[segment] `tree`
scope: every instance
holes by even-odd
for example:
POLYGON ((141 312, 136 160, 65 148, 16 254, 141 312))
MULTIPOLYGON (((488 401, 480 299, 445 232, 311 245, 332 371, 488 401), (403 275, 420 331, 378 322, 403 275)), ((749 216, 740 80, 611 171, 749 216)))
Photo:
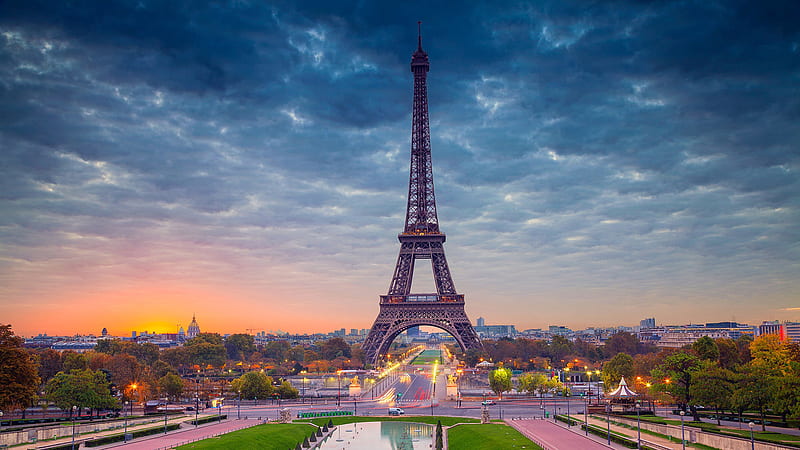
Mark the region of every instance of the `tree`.
POLYGON ((285 399, 298 398, 299 394, 298 389, 294 388, 289 381, 284 380, 277 388, 275 392, 280 395, 280 398, 285 399))
POLYGON ((336 338, 332 338, 324 342, 321 349, 322 356, 326 359, 331 360, 341 356, 348 358, 351 357, 351 348, 344 339, 338 337, 336 338))
POLYGON ((610 390, 618 385, 622 377, 632 378, 634 374, 633 363, 633 358, 629 355, 625 353, 618 353, 609 361, 604 364, 603 367, 602 377, 605 389, 610 390))
POLYGON ((702 360, 714 361, 715 362, 719 361, 720 355, 720 350, 715 340, 708 336, 703 336, 691 344, 691 349, 695 351, 702 360))
POLYGON ((63 366, 61 353, 55 350, 48 348, 44 349, 39 349, 32 352, 38 361, 39 376, 44 383, 51 378, 57 373, 62 370, 62 366, 63 366))
POLYGON ((511 376, 512 376, 511 370, 504 368, 499 368, 489 372, 488 379, 490 387, 495 394, 499 395, 502 400, 502 392, 511 390, 512 386, 511 376))
POLYGON ((86 355, 70 351, 65 353, 63 361, 63 369, 65 372, 69 372, 73 370, 80 370, 87 369, 89 365, 89 361, 86 355))
POLYGON ((109 382, 103 372, 87 369, 83 370, 75 370, 69 373, 59 372, 45 386, 46 397, 62 410, 71 410, 72 405, 82 408, 98 409, 109 408, 116 406, 116 400, 111 394, 109 387, 109 382))
POLYGON ((234 391, 240 392, 243 398, 252 398, 261 399, 268 398, 274 392, 274 388, 272 384, 272 378, 261 372, 253 372, 246 373, 232 382, 232 387, 234 391))
POLYGON ((792 355, 789 349, 780 339, 776 334, 765 334, 755 339, 750 345, 750 351, 752 358, 750 364, 773 376, 783 375, 789 373, 792 359, 792 355))
POLYGON ((785 421, 787 416, 795 419, 800 418, 800 363, 793 362, 791 372, 787 375, 777 378, 773 386, 774 391, 771 408, 776 412, 782 415, 785 421))
POLYGON ((728 369, 732 369, 741 363, 741 357, 739 350, 735 341, 728 338, 719 338, 715 340, 719 353, 719 362, 721 367, 728 369))
POLYGON ((160 378, 159 379, 158 384, 161 393, 170 398, 175 399, 181 395, 184 386, 183 379, 177 375, 172 373, 168 373, 160 378))
POLYGON ((651 372, 655 382, 653 386, 655 390, 668 393, 673 397, 683 410, 689 407, 695 421, 699 421, 699 417, 695 406, 692 401, 691 391, 692 375, 700 366, 700 359, 695 355, 681 351, 667 356, 662 364, 651 372))
POLYGON ((734 387, 734 375, 732 371, 720 367, 709 361, 703 361, 698 370, 692 372, 692 382, 690 388, 690 395, 695 403, 715 410, 717 414, 717 420, 719 426, 720 424, 720 414, 722 410, 729 409, 731 405, 730 399, 732 395, 734 387))
POLYGON ((234 334, 225 338, 225 346, 227 353, 228 359, 235 360, 245 360, 256 350, 254 336, 247 334, 234 334))
POLYGON ((187 359, 190 363, 204 367, 208 365, 219 367, 225 364, 227 353, 222 343, 214 344, 202 339, 195 341, 196 337, 189 341, 184 346, 184 350, 186 353, 187 359), (194 341, 191 345, 187 345, 190 341, 194 341))
POLYGON ((639 353, 639 348, 640 342, 636 335, 626 332, 617 332, 610 337, 605 343, 603 353, 607 356, 613 356, 619 353, 625 353, 631 355, 635 355, 639 353))
POLYGON ((742 366, 740 372, 737 374, 735 386, 731 399, 732 403, 737 410, 742 411, 746 409, 754 409, 758 411, 761 417, 762 431, 765 431, 765 420, 766 410, 770 404, 774 400, 775 384, 775 377, 770 374, 765 368, 757 364, 747 364, 742 366))
POLYGON ((0 410, 9 411, 18 408, 24 409, 36 398, 37 388, 41 381, 35 361, 22 347, 23 339, 14 335, 10 325, 0 325, 0 410))
POLYGON ((188 345, 190 346, 202 343, 206 343, 214 345, 223 345, 223 340, 222 336, 217 333, 211 333, 203 332, 205 333, 200 333, 196 336, 186 341, 184 345, 188 345))
POLYGON ((543 373, 525 373, 518 378, 519 390, 527 392, 530 395, 543 394, 545 391, 548 379, 543 373))
POLYGON ((288 341, 280 340, 282 341, 272 341, 268 342, 264 348, 263 355, 267 358, 273 359, 277 361, 284 361, 286 353, 291 347, 288 341))
POLYGON ((573 352, 573 343, 566 338, 559 335, 554 335, 548 347, 548 355, 552 361, 559 361, 565 357, 573 352))

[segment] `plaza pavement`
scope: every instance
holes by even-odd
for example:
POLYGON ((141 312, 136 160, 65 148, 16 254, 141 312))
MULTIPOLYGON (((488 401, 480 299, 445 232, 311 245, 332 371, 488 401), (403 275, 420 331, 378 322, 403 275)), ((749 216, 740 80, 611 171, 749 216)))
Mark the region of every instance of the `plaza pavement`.
POLYGON ((165 434, 153 435, 135 439, 126 443, 116 443, 105 446, 95 448, 101 449, 112 448, 117 448, 121 450, 147 450, 166 449, 192 442, 228 433, 234 431, 265 423, 264 420, 252 419, 235 419, 227 420, 197 427, 185 428, 165 434))
POLYGON ((547 420, 537 419, 517 419, 504 421, 517 430, 529 439, 546 450, 595 450, 624 449, 624 447, 614 443, 610 446, 600 442, 595 441, 592 437, 587 437, 582 434, 576 433, 547 420))

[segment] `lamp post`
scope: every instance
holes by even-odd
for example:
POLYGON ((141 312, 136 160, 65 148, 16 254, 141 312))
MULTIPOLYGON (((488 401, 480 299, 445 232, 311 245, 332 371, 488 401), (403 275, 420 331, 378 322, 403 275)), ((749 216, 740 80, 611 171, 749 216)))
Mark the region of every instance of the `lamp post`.
POLYGON ((195 416, 196 414, 195 422, 195 426, 197 429, 198 425, 198 421, 199 405, 199 398, 196 394, 195 399, 195 416))
POLYGON ((75 415, 77 410, 77 406, 73 405, 71 409, 73 417, 72 420, 72 441, 71 448, 74 449, 75 447, 75 421, 76 423, 75 415))
POLYGON ((124 413, 124 442, 127 442, 127 409, 129 402, 125 401, 123 405, 124 413))
POLYGON ((341 407, 340 406, 341 386, 341 370, 338 370, 337 373, 338 384, 337 395, 337 408, 341 407))
POLYGON ((240 411, 241 401, 241 390, 240 390, 238 391, 237 392, 238 396, 237 403, 237 419, 241 419, 240 411))
POLYGON ((637 400, 636 404, 637 416, 637 449, 641 449, 641 437, 640 416, 640 401, 637 400))
POLYGON ((588 436, 588 402, 587 397, 584 397, 585 402, 584 415, 584 422, 585 436, 588 436))
POLYGON ((610 447, 610 413, 611 405, 607 403, 606 407, 607 419, 607 443, 610 447))
POLYGON ((681 422, 681 433, 682 449, 685 450, 685 444, 684 423, 684 417, 685 413, 682 409, 679 413, 680 414, 681 422))
POLYGON ((572 427, 571 426, 570 409, 570 399, 568 395, 567 397, 567 420, 568 428, 572 427))
POLYGON ((751 446, 751 450, 753 450, 755 449, 754 444, 754 434, 753 430, 755 425, 752 421, 748 423, 749 429, 750 427, 751 446))

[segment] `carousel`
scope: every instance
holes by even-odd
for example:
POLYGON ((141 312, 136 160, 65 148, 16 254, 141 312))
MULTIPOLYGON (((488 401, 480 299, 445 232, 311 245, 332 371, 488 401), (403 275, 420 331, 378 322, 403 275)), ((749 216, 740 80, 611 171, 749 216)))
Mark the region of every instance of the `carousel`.
POLYGON ((637 405, 641 408, 647 408, 647 410, 643 409, 639 409, 641 413, 646 413, 652 408, 648 408, 641 400, 641 396, 630 389, 624 377, 621 377, 620 383, 616 389, 606 394, 605 395, 607 405, 610 411, 625 413, 635 413, 637 409, 637 405))

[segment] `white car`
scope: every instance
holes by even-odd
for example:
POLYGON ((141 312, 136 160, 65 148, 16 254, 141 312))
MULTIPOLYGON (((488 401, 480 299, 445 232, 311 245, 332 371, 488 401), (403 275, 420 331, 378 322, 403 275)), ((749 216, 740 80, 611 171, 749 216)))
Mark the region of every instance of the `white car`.
POLYGON ((388 414, 391 415, 402 415, 404 414, 404 410, 400 408, 389 408, 388 410, 388 414))

